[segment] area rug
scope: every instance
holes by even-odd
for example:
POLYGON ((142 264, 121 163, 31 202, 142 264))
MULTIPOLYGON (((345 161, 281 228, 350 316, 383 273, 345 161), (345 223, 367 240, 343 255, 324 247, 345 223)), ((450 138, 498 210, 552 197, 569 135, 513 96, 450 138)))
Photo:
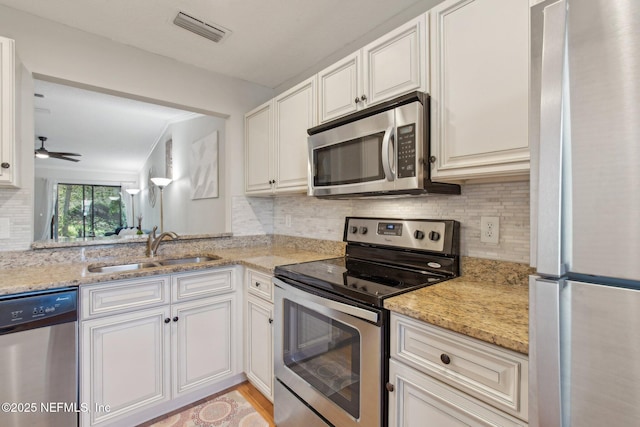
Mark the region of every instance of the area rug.
POLYGON ((238 391, 234 390, 230 392, 198 405, 153 424, 151 427, 269 427, 268 423, 238 391))

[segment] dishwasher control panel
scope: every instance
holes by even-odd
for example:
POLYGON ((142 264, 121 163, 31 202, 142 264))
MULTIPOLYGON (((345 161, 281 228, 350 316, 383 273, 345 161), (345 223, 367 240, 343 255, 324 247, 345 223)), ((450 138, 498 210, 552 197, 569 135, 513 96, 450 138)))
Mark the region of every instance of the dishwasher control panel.
POLYGON ((35 328, 41 321, 45 321, 49 323, 54 322, 58 318, 65 321, 73 320, 77 320, 77 290, 71 290, 47 292, 29 293, 7 296, 0 299, 0 334, 4 328, 13 329, 16 325, 33 324, 35 328))

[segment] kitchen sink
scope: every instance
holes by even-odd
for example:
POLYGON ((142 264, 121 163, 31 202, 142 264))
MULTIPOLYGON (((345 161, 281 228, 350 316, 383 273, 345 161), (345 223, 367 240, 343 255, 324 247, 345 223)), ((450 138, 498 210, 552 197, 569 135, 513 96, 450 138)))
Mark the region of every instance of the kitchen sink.
POLYGON ((192 263, 199 263, 221 259, 217 256, 196 256, 194 257, 175 258, 169 259, 159 260, 158 263, 163 266, 183 264, 192 263))
POLYGON ((144 262, 140 263, 120 264, 116 265, 94 266, 89 266, 88 269, 89 272, 98 273, 111 273, 122 272, 154 267, 158 267, 159 264, 152 262, 144 262))
POLYGON ((162 259, 145 262, 108 265, 91 265, 86 269, 92 273, 113 273, 131 271, 142 269, 175 265, 195 263, 201 263, 220 259, 220 256, 210 255, 202 255, 200 256, 190 256, 162 259))

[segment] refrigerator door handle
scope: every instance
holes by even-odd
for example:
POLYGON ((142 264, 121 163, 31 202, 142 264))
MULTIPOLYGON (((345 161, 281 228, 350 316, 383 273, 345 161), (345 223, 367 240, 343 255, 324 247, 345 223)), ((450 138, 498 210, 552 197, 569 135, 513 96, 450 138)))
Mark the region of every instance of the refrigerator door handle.
POLYGON ((540 124, 539 164, 545 173, 539 173, 537 252, 537 270, 539 274, 560 277, 563 273, 561 246, 561 210, 562 206, 563 148, 563 120, 563 78, 565 73, 567 28, 566 0, 561 0, 544 8, 544 24, 542 44, 540 124))
POLYGON ((560 337, 561 333, 560 322, 560 292, 563 282, 545 280, 535 276, 530 276, 530 354, 531 384, 535 384, 532 393, 530 406, 537 409, 537 414, 531 414, 532 419, 537 419, 538 423, 530 424, 542 427, 562 427, 563 414, 562 401, 562 381, 560 337))

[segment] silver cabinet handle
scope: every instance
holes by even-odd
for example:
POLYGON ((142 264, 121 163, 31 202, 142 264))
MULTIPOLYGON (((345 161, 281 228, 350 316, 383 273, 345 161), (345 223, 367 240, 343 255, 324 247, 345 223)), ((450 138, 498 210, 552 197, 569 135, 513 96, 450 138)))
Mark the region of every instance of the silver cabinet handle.
POLYGON ((6 162, 2 162, 0 165, 2 169, 6 169, 10 168, 10 163, 6 162))

